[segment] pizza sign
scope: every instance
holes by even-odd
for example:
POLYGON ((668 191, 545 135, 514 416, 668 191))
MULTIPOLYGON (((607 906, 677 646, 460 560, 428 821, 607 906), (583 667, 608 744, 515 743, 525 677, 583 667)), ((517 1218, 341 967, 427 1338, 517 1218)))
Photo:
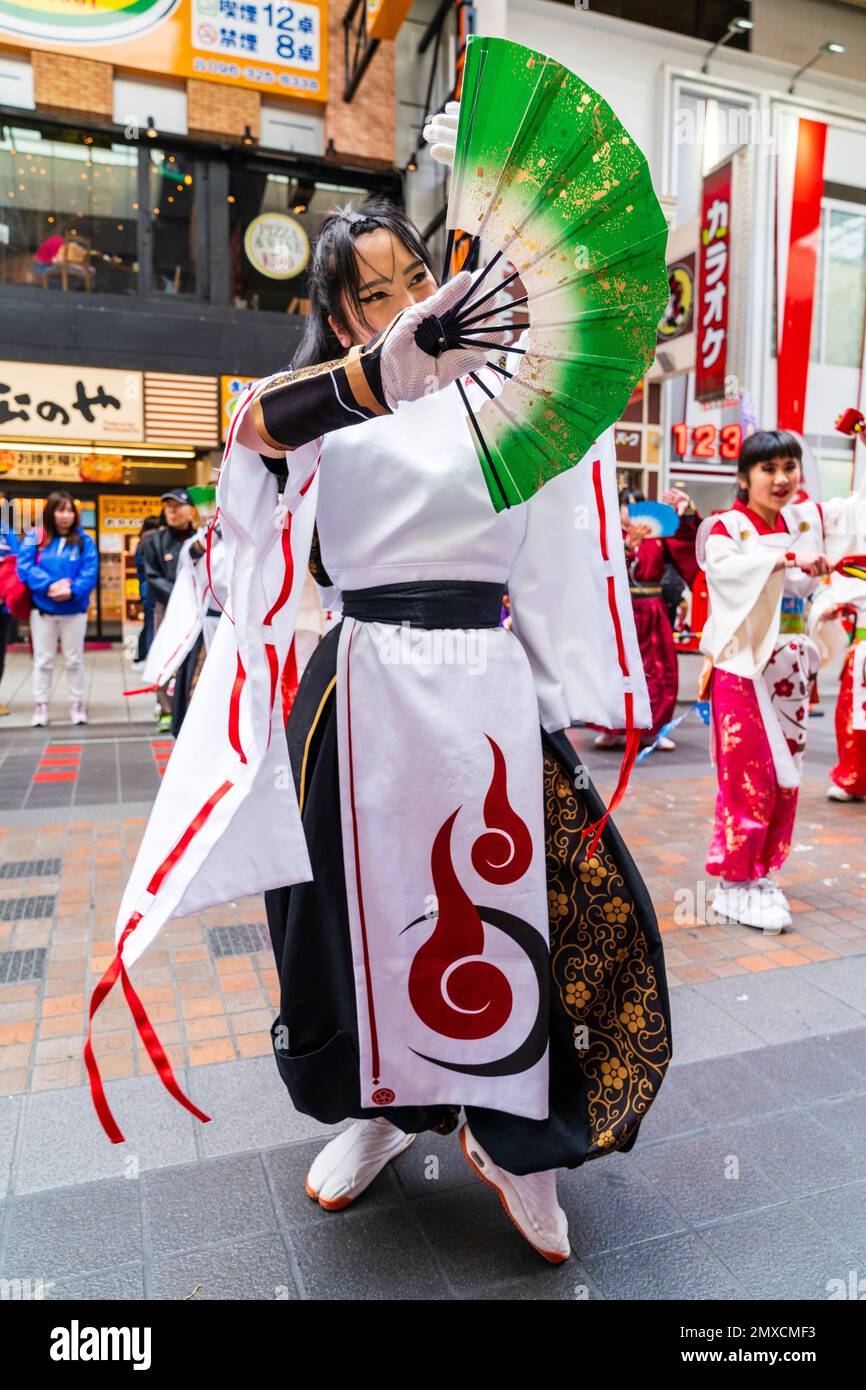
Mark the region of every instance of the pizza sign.
POLYGON ((271 279, 290 279, 301 273, 308 263, 310 252, 310 242, 301 224, 284 213, 266 213, 257 217, 248 225, 244 240, 245 252, 249 261, 257 271, 271 279))

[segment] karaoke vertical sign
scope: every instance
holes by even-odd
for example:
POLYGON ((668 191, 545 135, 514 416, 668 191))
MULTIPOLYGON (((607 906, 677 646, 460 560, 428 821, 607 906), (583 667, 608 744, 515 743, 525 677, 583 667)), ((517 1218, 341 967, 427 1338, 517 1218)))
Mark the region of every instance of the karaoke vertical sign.
POLYGON ((727 363, 730 280, 732 162, 728 159, 704 178, 702 194, 699 245, 699 277, 696 346, 696 379, 695 396, 698 401, 716 399, 724 395, 727 363))

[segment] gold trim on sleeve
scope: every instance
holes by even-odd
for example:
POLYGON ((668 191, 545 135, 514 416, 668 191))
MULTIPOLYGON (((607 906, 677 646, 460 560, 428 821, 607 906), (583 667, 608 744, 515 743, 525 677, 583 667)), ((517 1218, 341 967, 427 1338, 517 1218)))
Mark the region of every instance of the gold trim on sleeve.
POLYGON ((269 433, 265 426, 260 396, 256 396, 253 400, 250 407, 253 415, 253 419, 256 430, 262 441, 270 447, 281 452, 291 451, 291 447, 274 439, 269 433))
POLYGON ((366 377, 360 358, 363 350, 361 345, 355 345, 350 351, 344 363, 347 380, 357 404, 368 410, 374 415, 378 416, 392 413, 388 407, 377 400, 366 377))

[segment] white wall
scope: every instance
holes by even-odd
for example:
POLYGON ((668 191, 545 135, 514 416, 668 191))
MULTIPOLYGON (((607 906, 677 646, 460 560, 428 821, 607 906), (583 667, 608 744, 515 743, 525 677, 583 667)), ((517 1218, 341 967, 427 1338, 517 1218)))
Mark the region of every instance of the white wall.
MULTIPOLYGON (((715 53, 706 78, 700 73, 710 45, 686 37, 542 0, 506 0, 505 36, 557 58, 598 90, 608 101, 647 156, 658 194, 673 193, 674 76, 681 73, 688 85, 719 97, 752 96, 768 118, 782 106, 830 123, 825 178, 866 187, 866 81, 852 80, 861 73, 866 80, 866 10, 799 0, 754 0, 757 39, 752 54, 723 48, 715 53), (798 81, 793 99, 787 93, 794 72, 825 40, 845 42, 850 49, 841 63, 828 57, 798 81)), ((774 179, 772 120, 758 127, 750 247, 744 270, 750 312, 744 385, 753 398, 760 424, 775 423, 775 360, 770 355, 773 271, 774 179)), ((854 369, 811 366, 805 431, 828 438, 836 412, 853 401, 854 369)), ((503 0, 480 0, 481 19, 487 5, 498 34, 503 0)))
MULTIPOLYGON (((664 140, 674 113, 665 114, 665 69, 678 68, 698 75, 710 45, 679 35, 543 0, 507 0, 506 37, 557 58, 601 92, 646 154, 659 193, 671 192, 665 184, 664 140)), ((786 93, 794 71, 806 57, 780 62, 771 46, 770 53, 750 54, 724 48, 717 51, 710 66, 709 78, 759 93, 786 93)), ((797 83, 797 96, 803 100, 824 103, 866 118, 866 82, 849 80, 828 58, 797 83)), ((866 10, 853 13, 859 45, 851 44, 858 57, 857 65, 866 79, 866 10)), ((806 6, 825 15, 825 39, 831 38, 837 13, 845 7, 810 4, 806 6)), ((776 7, 772 23, 777 31, 785 28, 780 13, 788 11, 790 0, 756 0, 756 8, 762 4, 776 7)), ((485 4, 498 4, 501 0, 481 0, 481 13, 485 4)))
POLYGON ((0 104, 25 109, 35 109, 32 66, 29 59, 9 56, 3 53, 0 57, 0 104))
POLYGON ((153 119, 156 129, 160 132, 183 134, 188 133, 187 114, 187 97, 185 88, 177 85, 116 76, 113 85, 113 119, 115 123, 138 130, 146 126, 149 119, 153 119))
POLYGON ((831 80, 837 77, 862 80, 866 42, 866 10, 844 4, 829 4, 821 0, 751 0, 751 16, 754 27, 750 38, 753 53, 765 54, 797 68, 808 62, 826 40, 844 43, 847 51, 841 55, 825 56, 820 59, 819 68, 831 80))
POLYGON ((260 148, 320 156, 325 153, 324 115, 315 111, 305 112, 280 104, 262 102, 260 110, 260 123, 259 144, 260 148))

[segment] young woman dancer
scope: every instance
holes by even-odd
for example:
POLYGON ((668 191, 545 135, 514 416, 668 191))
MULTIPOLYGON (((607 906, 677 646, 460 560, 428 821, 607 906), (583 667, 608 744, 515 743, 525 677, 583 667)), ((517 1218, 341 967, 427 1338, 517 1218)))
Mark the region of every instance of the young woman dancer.
MULTIPOLYGON (((611 726, 650 724, 619 533, 611 430, 576 468, 551 481, 526 505, 495 513, 475 453, 457 380, 476 407, 486 398, 470 369, 495 393, 501 381, 485 350, 423 352, 415 333, 473 288, 466 274, 438 289, 425 245, 401 210, 375 203, 333 214, 323 223, 311 269, 309 323, 295 369, 262 382, 239 405, 219 484, 220 517, 228 553, 228 605, 171 760, 120 912, 123 962, 140 954, 167 916, 263 887, 282 992, 272 1032, 276 1063, 296 1107, 326 1123, 354 1121, 325 1147, 306 1176, 309 1197, 332 1211, 350 1204, 421 1129, 451 1130, 466 1107, 460 1142, 473 1171, 495 1188, 520 1233, 547 1259, 558 1263, 569 1254, 567 1221, 556 1195, 556 1170, 631 1145, 670 1060, 669 1017, 660 938, 644 885, 561 729, 581 719, 611 726), (278 697, 310 548, 315 510, 321 578, 339 590, 343 619, 313 651, 287 725, 289 778, 278 697), (499 626, 504 588, 511 596, 513 632, 499 626)), ((107 1132, 120 1139, 103 1099, 91 1054, 91 1086, 107 1132)))
POLYGON ((794 503, 801 481, 801 447, 795 435, 782 431, 759 431, 745 439, 739 461, 739 493, 731 511, 704 520, 698 535, 698 559, 707 575, 711 611, 700 645, 712 664, 710 683, 713 753, 719 783, 714 830, 706 864, 707 872, 721 879, 712 904, 719 917, 776 932, 791 924, 787 899, 772 877, 790 853, 806 741, 809 705, 820 658, 805 629, 805 603, 831 568, 826 553, 828 536, 857 531, 857 498, 837 499, 822 506, 808 499, 794 503))

